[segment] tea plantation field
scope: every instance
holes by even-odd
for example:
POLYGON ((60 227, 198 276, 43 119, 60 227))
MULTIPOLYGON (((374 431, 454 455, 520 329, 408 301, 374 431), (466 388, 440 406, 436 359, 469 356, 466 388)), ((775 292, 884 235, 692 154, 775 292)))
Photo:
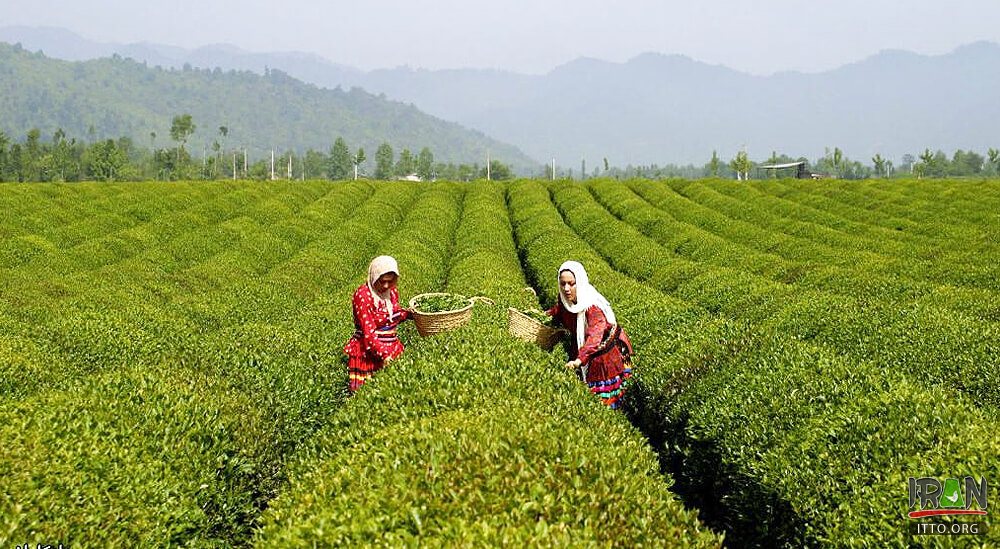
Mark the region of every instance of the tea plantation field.
POLYGON ((1000 472, 1000 181, 538 181, 503 183, 260 182, 0 185, 0 545, 282 547, 347 545, 426 546, 519 546, 816 547, 998 546, 1000 529, 973 536, 911 535, 909 477, 988 479, 991 523, 1000 472), (565 350, 546 352, 506 332, 506 307, 548 306, 556 300, 555 271, 566 258, 581 261, 635 343, 637 373, 625 414, 605 409, 563 366, 565 350), (400 297, 439 291, 490 297, 497 305, 478 303, 469 326, 424 339, 407 323, 401 334, 408 351, 348 400, 342 346, 353 330, 349 300, 372 256, 390 254, 400 262, 400 297))

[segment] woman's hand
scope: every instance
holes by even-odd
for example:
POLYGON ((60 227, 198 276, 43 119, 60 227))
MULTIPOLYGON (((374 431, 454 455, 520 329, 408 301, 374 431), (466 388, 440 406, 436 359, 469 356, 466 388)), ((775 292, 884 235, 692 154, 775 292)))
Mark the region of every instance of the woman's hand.
POLYGON ((566 369, 574 370, 578 368, 582 365, 582 361, 578 359, 577 359, 569 361, 565 365, 566 369))

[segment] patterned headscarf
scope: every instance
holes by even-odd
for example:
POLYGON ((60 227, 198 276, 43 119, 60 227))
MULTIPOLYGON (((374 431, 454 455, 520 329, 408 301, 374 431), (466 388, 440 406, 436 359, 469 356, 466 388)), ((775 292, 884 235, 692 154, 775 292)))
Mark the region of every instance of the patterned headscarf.
POLYGON ((616 318, 610 305, 606 298, 595 289, 589 282, 589 278, 582 264, 575 261, 566 261, 560 267, 557 273, 557 288, 560 284, 559 277, 563 271, 570 271, 576 279, 576 286, 577 300, 575 304, 568 303, 560 287, 559 296, 563 308, 572 313, 576 313, 577 321, 576 337, 578 350, 582 346, 585 338, 586 318, 586 310, 596 304, 604 314, 609 324, 616 325, 616 318))
POLYGON ((368 287, 375 303, 377 307, 380 302, 384 303, 386 310, 391 318, 393 310, 393 306, 391 300, 391 290, 380 294, 375 288, 375 284, 382 275, 389 273, 395 273, 398 277, 399 271, 396 260, 389 256, 378 256, 371 261, 368 271, 368 287))

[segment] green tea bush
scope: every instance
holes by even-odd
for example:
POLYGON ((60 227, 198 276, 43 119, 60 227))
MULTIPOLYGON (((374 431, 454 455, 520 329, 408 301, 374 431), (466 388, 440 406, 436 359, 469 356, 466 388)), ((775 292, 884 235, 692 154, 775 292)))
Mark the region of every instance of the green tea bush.
POLYGON ((6 452, 0 464, 4 487, 0 508, 0 540, 4 543, 62 543, 68 546, 84 545, 179 544, 200 538, 203 543, 221 543, 254 509, 253 497, 229 490, 236 477, 255 467, 257 458, 268 450, 268 441, 281 436, 266 419, 267 410, 257 407, 251 397, 231 390, 223 380, 180 369, 162 371, 140 367, 93 378, 64 391, 46 392, 0 409, 6 452))
MULTIPOLYGON (((979 442, 971 461, 976 467, 949 474, 920 464, 921 456, 938 453, 939 441, 952 436, 947 424, 958 422, 977 442, 991 422, 970 412, 970 400, 934 387, 917 386, 900 373, 878 370, 755 324, 736 324, 720 319, 664 328, 672 337, 629 330, 637 350, 638 384, 629 392, 634 418, 663 450, 661 458, 677 479, 677 489, 687 501, 703 511, 706 522, 724 528, 737 543, 774 546, 895 545, 908 538, 905 514, 906 476, 972 475, 992 477, 999 448, 994 442, 979 442), (916 414, 879 412, 873 403, 884 400, 903 401, 902 393, 917 402, 937 401, 933 414, 946 420, 929 422, 914 441, 907 437, 916 414), (823 436, 838 417, 870 417, 866 429, 845 428, 843 434, 825 440, 813 456, 787 446, 791 441, 823 436), (827 467, 828 458, 836 454, 873 457, 865 461, 854 459, 838 470, 827 467), (669 353, 645 351, 649 344, 658 344, 669 353), (660 343, 663 339, 678 341, 673 347, 660 343), (875 478, 879 489, 868 489, 875 478), (896 484, 881 481, 891 476, 896 484)), ((571 242, 558 211, 544 200, 543 190, 522 183, 510 196, 517 228, 546 223, 562 249, 573 249, 573 256, 587 256, 588 250, 571 242)), ((617 309, 626 310, 636 298, 625 289, 635 281, 621 280, 601 289, 617 309)), ((564 213, 587 202, 556 183, 553 194, 557 201, 565 197, 564 213)), ((620 227, 613 228, 620 255, 639 248, 620 227)), ((658 309, 657 291, 650 289, 641 298, 647 308, 658 309)), ((581 215, 577 218, 590 229, 600 217, 581 215)), ((953 463, 960 468, 968 461, 956 447, 953 463)), ((528 248, 548 248, 548 243, 539 237, 528 248)), ((542 257, 527 249, 527 258, 542 257)), ((594 272, 604 271, 596 260, 594 272)))
MULTIPOLYGON (((342 401, 344 372, 331 367, 333 348, 314 343, 329 339, 326 322, 304 322, 294 314, 305 305, 268 297, 282 292, 255 274, 236 285, 220 279, 206 287, 205 300, 241 291, 242 309, 227 298, 218 303, 232 303, 219 325, 195 328, 171 323, 136 340, 116 333, 131 316, 126 292, 97 301, 113 316, 95 317, 91 334, 78 340, 97 367, 91 375, 68 381, 60 389, 33 388, 35 395, 0 408, 11 435, 3 434, 11 452, 0 463, 7 496, 0 507, 0 541, 61 541, 76 545, 116 545, 131 543, 203 545, 239 543, 249 537, 259 511, 283 484, 282 463, 342 401), (304 324, 320 333, 307 338, 298 335, 304 324), (181 340, 158 349, 172 335, 181 340), (60 464, 55 469, 42 463, 51 458, 60 464), (288 329, 276 324, 289 321, 288 329)), ((365 271, 377 235, 361 231, 344 235, 316 235, 317 244, 335 241, 356 251, 327 263, 326 272, 339 274, 339 294, 348 295, 354 288, 353 274, 365 271)), ((339 355, 340 335, 351 332, 349 312, 341 303, 332 335, 339 340, 333 346, 339 355)), ((405 203, 417 193, 400 187, 386 193, 385 200, 405 203)), ((382 212, 381 204, 373 201, 356 212, 366 220, 382 212)), ((188 312, 173 296, 160 313, 167 315, 188 312)), ((234 268, 259 261, 252 257, 230 256, 234 268)), ((302 317, 315 319, 322 306, 312 305, 302 317)), ((395 223, 371 224, 378 232, 394 230, 395 223)), ((67 330, 53 330, 53 337, 67 330)))
MULTIPOLYGON (((909 309, 878 303, 859 304, 852 298, 798 289, 790 285, 777 283, 749 273, 717 266, 675 288, 663 288, 714 313, 776 327, 778 331, 827 346, 838 352, 892 371, 901 371, 958 389, 968 394, 979 404, 995 409, 1000 403, 1000 393, 995 382, 1000 372, 989 365, 1000 352, 995 334, 999 327, 975 322, 951 312, 921 307, 915 315, 909 309)), ((600 206, 584 188, 572 185, 555 185, 554 198, 568 223, 607 257, 618 270, 659 287, 657 281, 650 276, 651 266, 669 266, 675 261, 669 250, 613 216, 600 206), (632 264, 643 264, 645 268, 633 268, 632 264)))
MULTIPOLYGON (((671 201, 660 203, 644 184, 442 183, 180 183, 165 184, 4 185, 0 203, 10 215, 0 222, 0 408, 0 544, 266 546, 281 544, 719 546, 723 530, 732 544, 778 546, 942 546, 967 540, 907 536, 907 477, 999 476, 991 401, 997 381, 993 327, 996 249, 990 206, 1000 204, 994 185, 944 187, 954 203, 936 198, 943 189, 914 181, 912 191, 881 183, 814 189, 791 182, 753 185, 670 182, 671 201), (627 394, 628 416, 605 409, 562 365, 568 356, 513 339, 506 331, 506 307, 548 306, 556 300, 555 270, 566 258, 582 261, 636 345, 634 383, 627 394), (384 252, 400 260, 402 294, 436 291, 492 297, 499 306, 476 305, 471 323, 440 338, 417 339, 409 323, 400 330, 408 350, 348 400, 341 347, 353 330, 349 301, 371 258, 384 252)), ((993 532, 969 542, 997 546, 993 532)))
POLYGON ((682 509, 658 477, 654 458, 634 434, 628 438, 606 414, 567 419, 534 409, 530 402, 513 397, 504 404, 446 412, 393 425, 340 452, 335 458, 321 462, 302 487, 301 508, 274 508, 275 521, 266 527, 260 545, 290 544, 519 545, 581 545, 719 546, 720 542, 682 509))
MULTIPOLYGON (((816 222, 814 215, 804 212, 804 208, 782 203, 776 213, 763 206, 769 198, 744 187, 720 181, 711 185, 694 182, 671 182, 672 187, 685 196, 699 203, 707 205, 731 217, 826 244, 844 252, 840 259, 832 258, 839 264, 848 266, 864 264, 866 271, 891 276, 906 276, 920 280, 997 290, 996 271, 984 265, 996 264, 997 250, 995 246, 975 251, 972 256, 959 250, 955 253, 947 253, 960 261, 942 262, 942 250, 950 250, 958 243, 966 248, 982 246, 982 224, 978 230, 965 238, 940 241, 937 246, 923 247, 930 253, 915 253, 913 247, 881 233, 878 237, 851 235, 816 222), (984 254, 993 260, 982 264, 984 254)), ((947 215, 957 215, 953 210, 947 215)))
MULTIPOLYGON (((420 340, 352 397, 318 434, 291 468, 289 490, 271 503, 257 545, 350 543, 440 545, 519 544, 620 544, 717 546, 719 541, 680 507, 658 475, 652 454, 618 414, 602 408, 573 377, 559 368, 566 356, 555 357, 506 334, 504 308, 476 310, 472 323, 440 337, 420 340)), ((524 299, 524 278, 517 263, 492 264, 489 259, 500 250, 513 250, 513 240, 497 238, 486 249, 481 239, 461 237, 511 227, 502 213, 503 196, 496 187, 469 189, 464 195, 464 213, 450 248, 452 257, 446 290, 473 293, 488 279, 498 301, 515 302, 524 299)))
MULTIPOLYGON (((842 267, 837 264, 852 256, 849 252, 779 232, 770 231, 743 220, 729 218, 717 211, 681 196, 667 185, 657 185, 633 181, 626 190, 619 185, 595 183, 590 187, 596 198, 617 217, 637 227, 645 234, 662 243, 677 223, 697 226, 732 242, 744 244, 756 250, 777 254, 792 263, 771 275, 759 272, 779 282, 792 283, 798 286, 870 299, 891 299, 895 301, 911 301, 921 299, 938 289, 938 285, 917 280, 901 272, 892 276, 873 274, 859 265, 859 257, 849 266, 842 267)), ((984 304, 976 304, 976 300, 984 300, 989 293, 968 290, 970 294, 966 302, 949 303, 950 308, 960 311, 968 311, 974 307, 977 312, 984 311, 984 304)), ((738 262, 727 266, 740 268, 743 263, 738 262)))

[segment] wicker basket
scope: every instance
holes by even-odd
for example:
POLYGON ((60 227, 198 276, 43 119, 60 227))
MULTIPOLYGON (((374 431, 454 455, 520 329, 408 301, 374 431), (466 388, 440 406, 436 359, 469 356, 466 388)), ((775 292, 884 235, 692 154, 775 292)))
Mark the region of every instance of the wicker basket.
POLYGON ((467 305, 458 310, 429 313, 415 311, 416 302, 423 297, 450 295, 446 293, 424 293, 412 297, 409 301, 410 308, 413 309, 413 315, 417 330, 420 336, 424 337, 454 329, 466 324, 471 319, 471 311, 474 304, 473 298, 469 299, 467 305))
POLYGON ((525 341, 532 342, 536 344, 547 351, 551 350, 562 338, 568 332, 563 329, 552 328, 541 323, 513 307, 508 307, 508 314, 509 321, 508 328, 509 332, 514 336, 525 341))

